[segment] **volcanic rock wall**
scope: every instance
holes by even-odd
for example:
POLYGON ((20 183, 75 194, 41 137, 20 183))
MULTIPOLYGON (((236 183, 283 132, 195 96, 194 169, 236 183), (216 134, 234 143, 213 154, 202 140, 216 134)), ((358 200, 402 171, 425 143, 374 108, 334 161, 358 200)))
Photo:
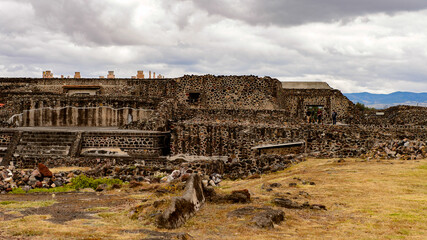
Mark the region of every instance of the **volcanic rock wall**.
POLYGON ((177 109, 176 116, 176 120, 181 120, 190 119, 198 122, 201 121, 211 121, 215 120, 222 121, 238 122, 249 123, 257 123, 264 124, 269 123, 273 124, 291 122, 295 121, 288 111, 282 110, 263 110, 241 109, 238 110, 234 109, 212 109, 183 108, 177 109))
POLYGON ((168 153, 167 149, 169 142, 167 135, 167 133, 151 132, 134 133, 130 132, 122 133, 94 132, 89 132, 82 135, 81 147, 82 151, 98 150, 97 154, 99 154, 99 150, 109 150, 110 153, 115 153, 111 156, 117 155, 118 158, 120 153, 124 153, 124 156, 141 156, 145 157, 150 156, 157 157, 168 153))
POLYGON ((0 165, 7 152, 9 146, 12 140, 13 134, 14 133, 10 133, 2 132, 4 133, 0 133, 0 165))
POLYGON ((302 141, 306 141, 306 152, 319 157, 356 157, 365 153, 374 146, 375 143, 383 141, 389 141, 393 139, 427 139, 427 128, 394 127, 394 126, 381 128, 377 127, 324 125, 308 124, 287 126, 271 125, 248 124, 224 122, 194 122, 184 121, 174 125, 174 127, 171 138, 171 150, 173 154, 182 154, 212 156, 233 156, 238 159, 247 159, 255 156, 256 152, 250 148, 264 144, 275 144, 302 141))
POLYGON ((402 125, 423 126, 427 126, 427 107, 407 106, 396 106, 381 110, 374 110, 363 112, 362 123, 367 124, 380 126, 393 125, 402 125), (385 115, 377 115, 376 112, 381 112, 385 115))
POLYGON ((208 75, 200 76, 187 75, 176 79, 177 84, 176 95, 176 99, 180 102, 190 102, 195 107, 199 107, 215 109, 245 109, 268 110, 279 109, 281 106, 278 99, 281 89, 281 85, 278 80, 267 77, 261 78, 254 76, 218 76, 208 75), (190 94, 200 94, 200 99, 191 102, 190 94))

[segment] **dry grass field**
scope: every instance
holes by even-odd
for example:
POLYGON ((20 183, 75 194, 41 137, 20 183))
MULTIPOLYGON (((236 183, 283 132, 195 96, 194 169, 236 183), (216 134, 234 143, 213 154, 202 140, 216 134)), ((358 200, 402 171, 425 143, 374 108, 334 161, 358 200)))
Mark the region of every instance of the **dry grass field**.
POLYGON ((223 181, 217 191, 225 193, 240 189, 249 189, 252 195, 252 204, 220 204, 206 203, 202 209, 181 228, 168 231, 156 229, 151 218, 136 220, 131 219, 129 212, 133 207, 162 198, 169 198, 175 194, 157 196, 149 191, 142 191, 125 187, 119 190, 112 190, 102 194, 92 193, 43 194, 17 195, 0 195, 0 239, 142 239, 147 238, 156 239, 149 230, 154 231, 176 232, 188 233, 196 239, 421 239, 427 239, 427 160, 415 161, 363 161, 359 159, 345 159, 344 163, 330 159, 310 159, 284 171, 261 176, 261 178, 235 181, 223 181), (308 201, 312 204, 324 204, 328 210, 294 209, 279 208, 285 212, 285 221, 271 229, 260 229, 248 224, 248 218, 227 217, 228 212, 244 206, 267 206, 280 209, 271 203, 275 197, 285 197, 301 203, 308 201), (262 184, 279 183, 283 185, 270 191, 261 188, 262 184), (71 218, 60 221, 61 210, 67 212, 71 218), (315 185, 303 184, 303 181, 313 181, 315 185), (289 183, 297 183, 296 187, 289 187, 289 183))

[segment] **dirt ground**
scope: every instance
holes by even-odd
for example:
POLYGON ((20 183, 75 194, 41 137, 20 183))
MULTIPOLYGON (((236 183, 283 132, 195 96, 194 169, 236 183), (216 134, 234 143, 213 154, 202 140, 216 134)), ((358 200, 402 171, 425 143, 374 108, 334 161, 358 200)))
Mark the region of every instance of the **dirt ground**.
POLYGON ((195 239, 425 239, 427 234, 427 160, 415 161, 366 161, 359 159, 346 159, 342 162, 332 159, 310 159, 284 171, 272 174, 264 175, 260 178, 234 181, 223 181, 217 192, 226 193, 240 189, 249 189, 253 200, 248 204, 220 204, 206 203, 201 210, 182 227, 175 230, 163 230, 157 229, 150 218, 131 219, 131 210, 148 202, 171 198, 177 194, 156 195, 151 191, 125 188, 100 193, 86 192, 55 193, 54 195, 45 193, 16 195, 0 195, 0 239, 185 239, 190 235, 195 239), (244 206, 268 207, 285 211, 285 221, 277 225, 272 229, 259 229, 249 224, 246 218, 227 217, 227 213, 244 206), (300 203, 324 204, 328 210, 296 209, 280 208, 272 204, 273 198, 284 197, 300 203), (278 187, 267 189, 266 184, 279 183, 278 187))
POLYGON ((90 193, 81 193, 70 192, 66 193, 55 193, 52 197, 52 193, 22 194, 13 194, 3 195, 0 197, 1 201, 50 201, 54 202, 52 205, 43 207, 27 208, 21 211, 19 215, 9 214, 3 214, 6 221, 31 215, 50 215, 49 221, 53 223, 62 224, 68 221, 79 219, 92 219, 94 214, 100 212, 103 208, 115 206, 119 206, 125 204, 131 204, 137 202, 138 200, 125 197, 129 194, 103 194, 88 192, 90 193))

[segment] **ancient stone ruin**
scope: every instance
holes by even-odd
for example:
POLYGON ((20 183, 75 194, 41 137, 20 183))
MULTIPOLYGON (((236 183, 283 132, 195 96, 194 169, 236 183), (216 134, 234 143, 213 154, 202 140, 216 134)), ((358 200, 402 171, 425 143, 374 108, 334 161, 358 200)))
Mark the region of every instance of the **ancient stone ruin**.
POLYGON ((102 162, 114 162, 118 164, 139 164, 173 170, 173 164, 184 165, 201 171, 216 172, 236 177, 250 175, 272 169, 281 169, 291 162, 299 161, 298 156, 303 154, 319 157, 356 157, 361 156, 408 157, 412 159, 425 156, 425 143, 421 139, 426 139, 425 118, 426 108, 406 107, 397 107, 386 110, 384 115, 376 115, 359 112, 352 103, 337 89, 333 89, 325 83, 309 83, 283 82, 269 77, 241 76, 186 75, 178 78, 168 78, 149 72, 149 78, 144 78, 144 72, 139 70, 134 78, 116 78, 113 71, 109 71, 107 78, 96 79, 83 77, 76 71, 74 78, 54 78, 50 71, 45 71, 42 78, 0 78, 0 152, 0 164, 6 166, 12 163, 16 166, 33 167, 42 162, 54 166, 68 165, 87 166, 102 162), (373 149, 386 152, 385 144, 405 139, 415 145, 417 150, 393 154, 372 153, 373 149), (308 113, 313 109, 321 112, 322 118, 314 123, 307 120, 308 113), (331 113, 337 111, 339 125, 332 125, 331 113), (170 160, 170 156, 181 156, 181 163, 170 160), (269 155, 282 157, 265 158, 269 155))
MULTIPOLYGON (((109 71, 106 78, 82 78, 80 72, 76 72, 73 78, 54 78, 52 72, 45 71, 42 78, 0 78, 0 194, 18 189, 26 191, 67 186, 77 177, 117 180, 129 183, 129 188, 150 184, 167 183, 169 189, 141 188, 141 192, 152 189, 156 195, 177 190, 186 181, 184 193, 168 202, 164 199, 140 205, 131 211, 131 218, 148 217, 159 228, 173 229, 184 225, 206 202, 222 204, 227 203, 251 203, 251 194, 249 189, 235 190, 228 194, 216 193, 213 187, 218 185, 222 178, 235 179, 257 179, 261 174, 281 171, 309 157, 328 158, 398 159, 405 160, 423 159, 427 157, 427 108, 401 106, 390 108, 381 112, 360 110, 339 91, 322 82, 283 82, 269 77, 241 76, 186 75, 178 78, 166 78, 149 70, 147 79, 142 70, 130 78, 116 78, 114 71, 109 71), (53 173, 47 168, 60 166, 90 167, 88 171, 74 170, 53 173), (163 211, 147 214, 144 210, 164 205, 163 211), (332 120, 333 111, 339 116, 337 125, 332 120)), ((226 214, 229 219, 248 219, 247 224, 252 227, 271 229, 285 219, 285 212, 279 208, 327 211, 326 205, 295 201, 278 194, 268 207, 247 206, 238 208, 226 214)), ((280 187, 281 183, 262 183, 261 190, 268 192, 280 187)), ((92 191, 103 191, 108 187, 105 183, 93 187, 92 191)), ((313 181, 298 180, 303 184, 316 185, 313 181)), ((298 186, 296 182, 288 184, 290 188, 298 186)), ((178 235, 160 233, 171 238, 178 235)), ((299 194, 309 194, 303 191, 299 194)))

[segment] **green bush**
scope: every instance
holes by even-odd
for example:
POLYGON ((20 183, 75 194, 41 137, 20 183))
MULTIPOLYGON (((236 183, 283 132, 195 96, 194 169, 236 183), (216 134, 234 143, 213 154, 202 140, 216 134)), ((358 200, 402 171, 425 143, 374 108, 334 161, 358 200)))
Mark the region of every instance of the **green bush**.
POLYGON ((106 178, 94 179, 90 177, 88 177, 84 175, 78 175, 80 176, 74 178, 71 180, 72 186, 75 189, 80 189, 89 188, 96 189, 99 185, 104 184, 110 185, 117 184, 121 185, 124 183, 119 179, 110 179, 106 178))

